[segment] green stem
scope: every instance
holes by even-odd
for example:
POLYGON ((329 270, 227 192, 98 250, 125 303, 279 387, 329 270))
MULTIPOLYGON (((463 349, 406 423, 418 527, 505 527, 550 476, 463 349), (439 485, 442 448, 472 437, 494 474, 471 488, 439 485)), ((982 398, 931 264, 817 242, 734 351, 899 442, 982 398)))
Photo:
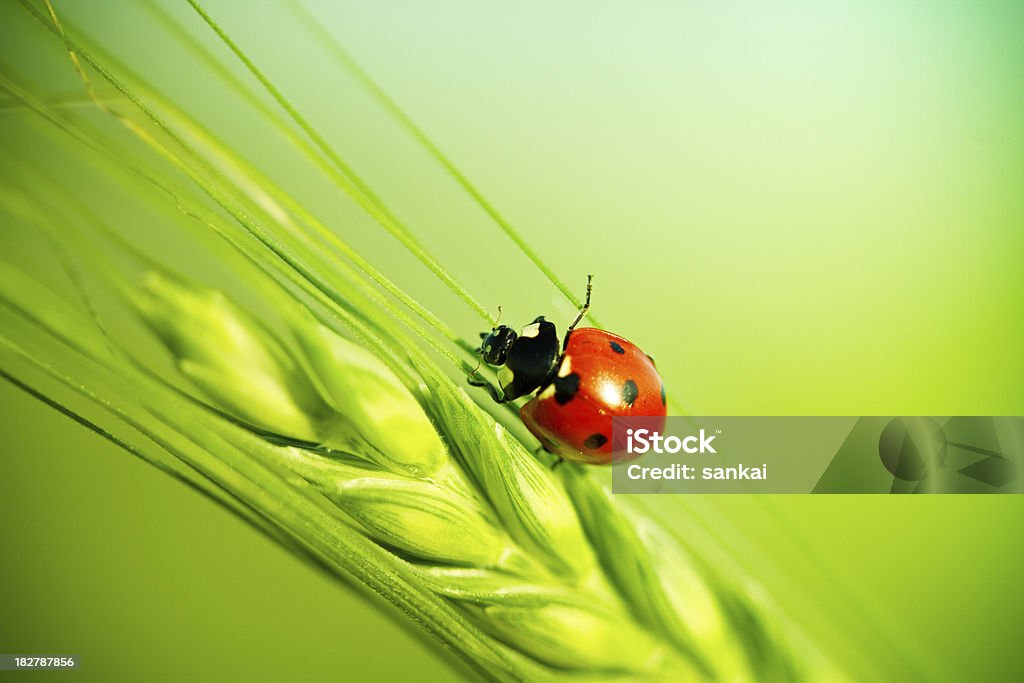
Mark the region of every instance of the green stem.
MULTIPOLYGON (((467 343, 449 327, 375 268, 346 242, 339 237, 289 194, 283 191, 249 164, 244 164, 248 173, 259 177, 258 184, 269 192, 290 211, 315 230, 322 240, 352 262, 364 273, 450 341, 464 348, 467 343)), ((265 118, 284 137, 297 148, 314 164, 338 183, 344 183, 348 180, 339 176, 336 168, 325 161, 305 139, 299 135, 262 101, 258 98, 228 70, 203 46, 186 31, 164 10, 152 3, 145 3, 146 7, 194 54, 200 59, 227 85, 265 118)), ((242 159, 236 156, 236 161, 242 165, 242 159)))
MULTIPOLYGON (((329 301, 334 312, 338 313, 347 307, 347 302, 314 271, 288 251, 274 238, 257 225, 250 217, 231 202, 227 194, 214 183, 205 178, 165 145, 125 117, 108 110, 161 156, 181 171, 202 189, 223 209, 275 256, 308 284, 307 292, 314 290, 321 301, 329 301)), ((100 63, 71 38, 62 32, 55 31, 65 42, 72 53, 80 56, 116 89, 122 93, 210 175, 221 184, 229 184, 223 176, 215 170, 199 155, 160 117, 100 63)), ((471 370, 472 366, 460 359, 448 348, 422 331, 422 338, 437 351, 466 372, 471 370)), ((364 338, 365 343, 376 338, 378 343, 368 345, 394 369, 394 357, 376 335, 364 338)), ((47 25, 40 15, 24 0, 20 0, 27 9, 47 25)), ((351 321, 353 316, 346 312, 344 317, 351 321)))
POLYGON ((441 280, 453 292, 488 323, 493 323, 493 315, 427 253, 407 228, 384 204, 368 185, 335 151, 297 109, 213 19, 196 0, 187 0, 193 8, 295 122, 344 175, 349 180, 341 186, 359 205, 441 280))

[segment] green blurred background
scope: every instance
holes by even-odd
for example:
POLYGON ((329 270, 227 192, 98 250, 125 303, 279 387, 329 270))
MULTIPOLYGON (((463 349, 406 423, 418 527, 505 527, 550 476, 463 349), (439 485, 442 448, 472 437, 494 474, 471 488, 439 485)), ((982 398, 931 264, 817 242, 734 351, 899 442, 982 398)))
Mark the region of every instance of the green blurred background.
MULTIPOLYGON (((564 280, 582 288, 587 273, 595 273, 595 310, 608 328, 628 336, 657 358, 674 396, 695 414, 951 415, 1024 414, 1024 193, 1024 4, 1016 2, 932 3, 531 3, 379 2, 305 5, 512 222, 564 280)), ((352 592, 342 589, 216 506, 4 385, 0 476, 0 652, 81 653, 83 680, 398 680, 454 676, 434 650, 352 592)), ((1018 680, 1023 676, 1020 496, 661 497, 642 504, 729 574, 760 584, 767 596, 857 680, 1018 680)), ((543 313, 567 322, 571 307, 338 63, 288 5, 237 2, 209 2, 208 10, 407 222, 441 262, 487 306, 502 304, 511 325, 543 313)), ((140 3, 55 2, 61 20, 90 36, 300 198, 384 272, 468 338, 481 326, 472 313, 329 184, 140 3)), ((45 168, 141 244, 228 280, 194 244, 165 244, 174 213, 155 211, 8 97, 0 108, 0 137, 7 170, 26 160, 45 168)), ((117 125, 91 108, 61 46, 15 2, 0 8, 0 68, 18 82, 116 135, 117 125)), ((261 91, 184 3, 162 5, 263 99, 261 91)), ((52 268, 34 236, 9 221, 0 247, 27 268, 52 268)))

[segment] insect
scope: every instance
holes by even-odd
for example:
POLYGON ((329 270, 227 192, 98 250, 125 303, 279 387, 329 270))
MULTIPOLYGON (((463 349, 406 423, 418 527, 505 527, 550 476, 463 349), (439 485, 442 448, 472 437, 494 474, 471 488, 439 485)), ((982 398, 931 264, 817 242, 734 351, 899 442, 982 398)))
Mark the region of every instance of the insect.
POLYGON ((556 326, 541 315, 517 334, 507 325, 498 325, 480 334, 482 341, 478 351, 484 363, 498 368, 498 389, 475 375, 470 377, 470 385, 485 387, 496 402, 505 403, 535 392, 534 397, 521 407, 520 415, 525 425, 547 451, 567 460, 592 464, 603 464, 626 459, 624 452, 613 453, 612 418, 618 416, 649 416, 664 419, 666 412, 666 397, 663 383, 652 358, 623 337, 595 328, 576 328, 589 310, 592 284, 588 276, 585 303, 559 343, 556 326))

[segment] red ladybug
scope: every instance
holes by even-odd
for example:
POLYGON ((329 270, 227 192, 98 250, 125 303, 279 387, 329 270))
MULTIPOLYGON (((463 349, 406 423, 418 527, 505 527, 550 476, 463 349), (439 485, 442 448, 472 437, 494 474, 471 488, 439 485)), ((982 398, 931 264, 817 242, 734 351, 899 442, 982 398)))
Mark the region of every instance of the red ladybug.
MULTIPOLYGON (((589 309, 591 285, 588 277, 586 302, 575 320, 566 331, 564 343, 560 346, 555 325, 540 315, 517 335, 509 326, 501 325, 481 334, 482 342, 479 352, 484 362, 497 368, 500 391, 477 377, 470 377, 471 385, 486 387, 495 401, 502 403, 536 392, 535 396, 521 408, 520 415, 527 428, 539 439, 546 450, 564 459, 591 464, 609 464, 612 460, 612 417, 635 416, 666 417, 666 403, 664 385, 652 359, 631 342, 619 336, 593 328, 574 329, 589 309)), ((625 453, 615 453, 616 461, 628 459, 625 453)))

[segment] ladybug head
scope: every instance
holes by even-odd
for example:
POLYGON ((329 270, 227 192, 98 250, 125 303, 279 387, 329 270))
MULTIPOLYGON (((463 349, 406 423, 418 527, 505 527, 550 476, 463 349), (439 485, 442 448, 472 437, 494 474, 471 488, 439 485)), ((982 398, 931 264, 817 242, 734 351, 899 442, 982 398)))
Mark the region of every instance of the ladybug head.
POLYGON ((509 349, 516 340, 518 335, 509 326, 501 325, 492 329, 491 333, 481 333, 482 342, 479 351, 485 363, 495 366, 505 365, 509 349))

